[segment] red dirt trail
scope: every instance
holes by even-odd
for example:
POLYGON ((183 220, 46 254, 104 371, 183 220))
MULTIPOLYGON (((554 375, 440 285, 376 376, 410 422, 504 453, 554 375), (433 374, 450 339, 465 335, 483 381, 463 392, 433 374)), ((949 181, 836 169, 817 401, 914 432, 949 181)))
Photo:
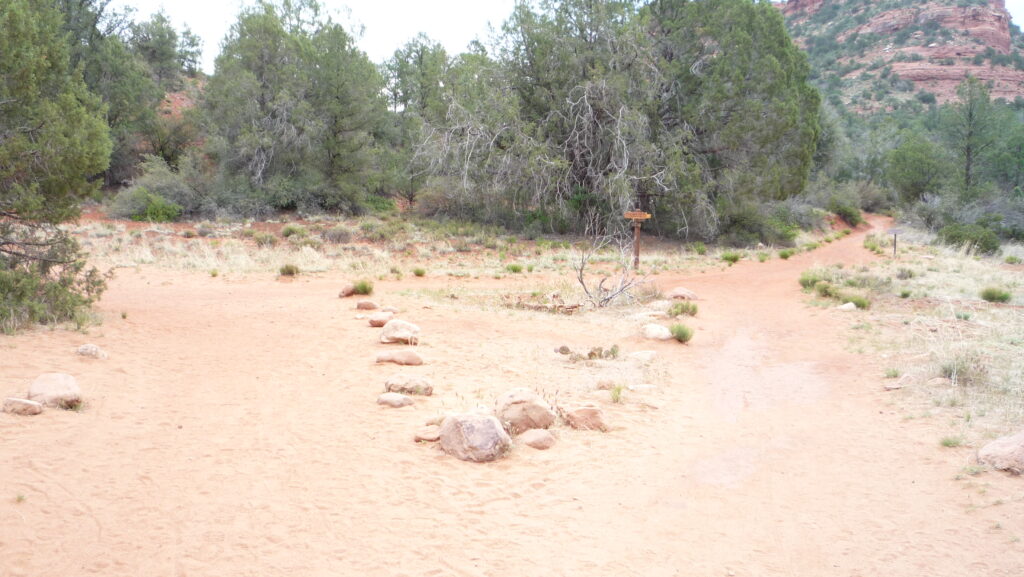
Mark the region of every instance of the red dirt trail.
POLYGON ((907 419, 882 388, 882 362, 848 350, 848 331, 859 315, 812 306, 795 281, 813 264, 857 265, 877 258, 862 248, 864 230, 787 261, 742 262, 724 271, 655 277, 663 290, 683 284, 701 296, 691 344, 643 342, 633 313, 591 313, 570 317, 468 306, 415 291, 426 286, 474 287, 475 280, 409 279, 379 283, 374 298, 422 327, 424 366, 405 369, 432 378, 436 394, 398 411, 374 403, 393 367, 373 364, 378 332, 355 317, 354 301, 335 298, 344 276, 334 272, 281 284, 268 275, 233 278, 146 268, 121 269, 99 307, 104 322, 85 333, 42 330, 0 339, 0 394, 19 394, 39 372, 60 371, 76 374, 88 401, 82 413, 53 411, 31 418, 0 414, 0 576, 509 576, 513 575, 676 576, 1020 577, 1024 571, 1024 482, 993 472, 966 481, 953 479, 972 459, 973 450, 940 448, 943 423, 907 419), (463 463, 411 438, 420 425, 442 412, 492 404, 495 396, 515 385, 536 388, 554 401, 593 401, 603 406, 614 429, 604 434, 557 427, 558 445, 545 453, 518 445, 507 459, 488 464, 463 463), (551 350, 562 343, 578 350, 615 343, 626 353, 654 349, 658 357, 648 366, 627 360, 573 364, 551 350), (621 405, 593 386, 606 375, 621 383, 656 385, 627 392, 621 405), (111 354, 107 361, 77 357, 73 350, 90 341, 111 354))

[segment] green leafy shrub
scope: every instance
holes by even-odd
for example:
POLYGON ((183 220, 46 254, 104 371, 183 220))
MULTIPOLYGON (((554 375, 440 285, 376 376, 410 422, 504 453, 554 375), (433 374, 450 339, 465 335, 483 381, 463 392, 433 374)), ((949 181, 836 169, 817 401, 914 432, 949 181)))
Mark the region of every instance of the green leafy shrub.
POLYGON ((682 302, 678 302, 671 305, 667 312, 668 316, 672 317, 676 317, 685 315, 690 316, 696 316, 699 307, 694 303, 689 301, 684 301, 682 302))
POLYGON ((301 237, 305 237, 309 235, 309 231, 303 226, 298 224, 290 223, 282 227, 281 235, 285 238, 289 238, 293 236, 301 237))
POLYGON ((1017 265, 1022 263, 1022 259, 1014 255, 1010 255, 1005 258, 1005 263, 1011 265, 1017 265))
POLYGON ((994 231, 976 224, 955 224, 944 227, 938 231, 937 236, 939 241, 946 245, 967 247, 983 254, 992 254, 999 250, 1000 240, 994 231))
POLYGON ((354 283, 354 293, 361 295, 368 295, 372 294, 374 286, 372 282, 373 281, 365 280, 360 280, 354 283))
POLYGON ((723 261, 728 262, 730 266, 734 264, 739 261, 742 257, 741 253, 733 251, 727 251, 721 254, 721 258, 723 261))
POLYGON ((982 299, 988 302, 1006 303, 1010 301, 1013 295, 1007 290, 995 287, 986 287, 981 291, 980 295, 982 299))
MULTIPOLYGON (((80 327, 88 323, 87 311, 90 305, 98 299, 106 288, 105 278, 94 268, 85 271, 85 260, 77 260, 64 264, 37 264, 22 266, 13 269, 0 267, 0 331, 10 333, 34 323, 50 324, 71 321, 80 327)), ((68 238, 67 255, 77 252, 77 244, 68 238)))
POLYGON ((151 193, 144 187, 136 186, 121 191, 113 200, 109 208, 109 212, 112 216, 139 221, 160 222, 171 222, 177 220, 182 214, 182 206, 151 193))
POLYGON ((516 274, 523 272, 523 265, 514 263, 508 265, 505 267, 508 272, 516 274))
POLYGON ((703 256, 707 254, 707 248, 705 243, 699 241, 691 244, 690 248, 694 253, 698 255, 703 256))
POLYGON ((813 287, 816 294, 824 298, 833 298, 839 294, 833 284, 825 280, 819 280, 813 287))
POLYGON ((828 206, 828 210, 837 216, 851 226, 857 226, 863 222, 863 219, 859 208, 837 196, 833 196, 830 200, 828 206))
POLYGON ((858 309, 869 309, 871 304, 869 298, 859 295, 855 295, 843 294, 838 296, 839 300, 849 303, 853 303, 858 309))
POLYGON ((413 272, 414 276, 419 277, 424 277, 426 273, 426 269, 419 267, 413 269, 413 272))
POLYGON ((797 253, 797 250, 790 248, 779 251, 778 255, 780 259, 784 260, 788 260, 792 256, 797 253))
POLYGON ((673 324, 670 329, 672 335, 679 343, 687 343, 693 338, 693 330, 689 327, 683 324, 673 324))
POLYGON ((298 275, 300 271, 299 267, 293 264, 285 264, 280 267, 279 272, 281 276, 285 276, 292 277, 298 275))

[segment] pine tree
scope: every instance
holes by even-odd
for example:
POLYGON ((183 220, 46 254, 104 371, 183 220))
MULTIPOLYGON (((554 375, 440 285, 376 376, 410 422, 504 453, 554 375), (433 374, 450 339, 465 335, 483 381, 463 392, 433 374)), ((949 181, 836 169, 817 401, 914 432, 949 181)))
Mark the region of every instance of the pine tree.
POLYGON ((7 332, 27 322, 59 321, 72 318, 101 293, 103 283, 94 269, 87 273, 76 243, 56 225, 77 217, 79 200, 97 190, 97 184, 88 179, 106 169, 111 146, 99 99, 89 93, 81 77, 71 68, 60 15, 49 3, 30 0, 8 0, 0 5, 0 327, 7 332))

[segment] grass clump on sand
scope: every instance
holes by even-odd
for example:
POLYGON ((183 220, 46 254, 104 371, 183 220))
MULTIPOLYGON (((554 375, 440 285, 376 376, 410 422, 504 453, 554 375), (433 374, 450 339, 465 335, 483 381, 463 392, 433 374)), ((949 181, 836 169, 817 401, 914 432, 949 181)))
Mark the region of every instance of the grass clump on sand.
POLYGON ((293 277, 299 275, 300 271, 299 267, 293 264, 285 264, 280 267, 279 272, 281 276, 289 277, 293 277))
POLYGON ((726 262, 731 266, 737 262, 742 258, 742 254, 738 252, 734 251, 727 251, 721 254, 721 259, 726 262))
POLYGON ((674 324, 670 327, 670 331, 673 337, 680 343, 687 343, 693 338, 693 329, 683 324, 674 324))
POLYGON ((699 307, 696 304, 689 301, 685 301, 683 302, 679 302, 672 304, 667 313, 669 317, 677 317, 685 315, 688 316, 696 316, 699 307))
POLYGON ((374 286, 372 281, 367 280, 363 279, 358 281, 354 283, 354 293, 360 295, 368 295, 372 294, 374 286))

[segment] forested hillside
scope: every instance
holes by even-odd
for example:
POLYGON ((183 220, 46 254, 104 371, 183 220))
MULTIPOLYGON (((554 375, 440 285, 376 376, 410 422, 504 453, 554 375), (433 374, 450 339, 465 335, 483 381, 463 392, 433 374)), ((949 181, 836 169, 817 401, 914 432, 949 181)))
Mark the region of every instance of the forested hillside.
POLYGON ((1003 0, 891 0, 880 2, 861 0, 790 0, 780 5, 794 40, 807 51, 812 65, 814 81, 832 104, 848 106, 861 112, 891 109, 909 101, 944 103, 957 98, 956 87, 969 76, 984 80, 992 96, 1010 101, 1024 97, 1024 41, 1018 26, 1013 24, 1003 0))
MULTIPOLYGON (((979 36, 935 29, 928 8, 897 2, 792 2, 785 12, 814 64, 787 34, 782 10, 766 0, 543 0, 519 3, 494 35, 452 55, 424 34, 410 39, 384 62, 370 62, 346 27, 314 0, 261 0, 239 11, 209 77, 197 70, 200 40, 159 13, 145 22, 109 8, 109 0, 4 0, 0 5, 0 272, 6 299, 37 302, 25 312, 75 309, 80 300, 61 301, 65 291, 90 298, 103 288, 99 278, 84 274, 75 246, 55 225, 75 217, 80 199, 95 195, 115 217, 145 220, 262 218, 276 213, 356 215, 402 209, 403 217, 473 220, 536 236, 544 234, 617 234, 624 225, 623 210, 651 211, 650 230, 667 238, 733 244, 791 244, 799 230, 821 226, 830 212, 856 224, 860 209, 891 211, 938 230, 955 224, 963 234, 1020 238, 1024 233, 1024 99, 1006 101, 1002 86, 981 74, 965 74, 947 95, 910 86, 899 71, 913 56, 979 36), (865 65, 862 60, 882 38, 878 16, 900 10, 916 13, 914 23, 892 31, 892 49, 865 65), (72 134, 79 142, 53 145, 72 134)), ((971 52, 971 67, 1019 69, 1018 33, 1009 47, 971 52)))

